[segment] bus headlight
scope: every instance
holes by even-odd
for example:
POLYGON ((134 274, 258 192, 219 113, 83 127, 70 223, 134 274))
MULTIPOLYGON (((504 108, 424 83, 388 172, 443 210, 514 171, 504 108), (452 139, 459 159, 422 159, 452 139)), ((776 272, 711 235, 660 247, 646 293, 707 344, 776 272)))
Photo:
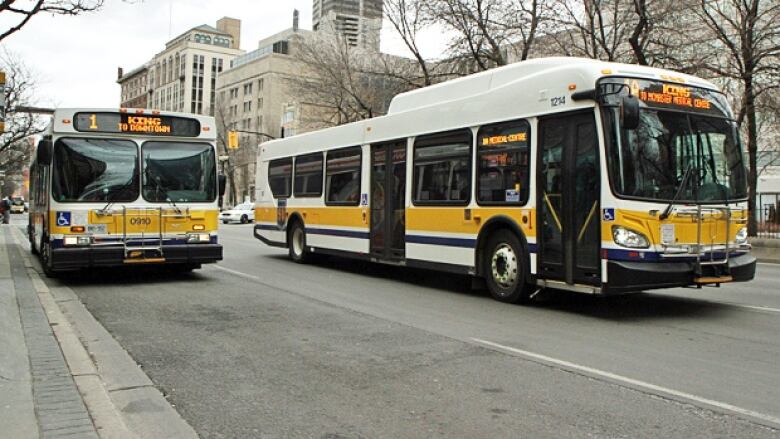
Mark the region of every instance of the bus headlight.
POLYGON ((209 234, 207 233, 197 233, 195 234, 188 234, 187 237, 187 242, 190 243, 209 243, 211 239, 209 234))
POLYGON ((748 238, 748 232, 747 228, 743 227, 736 233, 735 242, 738 244, 744 244, 747 242, 748 238))
POLYGON ((87 246, 91 244, 91 238, 88 236, 65 236, 63 240, 65 246, 87 246))
POLYGON ((646 236, 638 232, 619 226, 613 226, 612 229, 613 239, 615 243, 624 247, 631 248, 649 248, 650 246, 649 241, 646 236))

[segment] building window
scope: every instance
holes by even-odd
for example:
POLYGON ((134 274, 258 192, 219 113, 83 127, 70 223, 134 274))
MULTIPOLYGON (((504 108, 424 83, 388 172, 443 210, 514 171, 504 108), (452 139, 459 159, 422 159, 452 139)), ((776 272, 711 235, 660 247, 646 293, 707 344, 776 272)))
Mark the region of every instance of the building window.
POLYGON ((472 135, 471 130, 460 130, 418 137, 414 142, 414 155, 413 200, 416 204, 451 204, 464 205, 469 203, 471 190, 471 155, 472 135))
POLYGON ((252 85, 254 85, 250 82, 251 83, 244 84, 243 87, 243 94, 244 96, 251 95, 252 93, 252 85))
POLYGON ((331 151, 327 153, 326 168, 326 197, 325 202, 329 205, 358 205, 360 196, 361 164, 362 155, 360 147, 352 147, 344 149, 331 151))
POLYGON ((262 92, 264 87, 264 78, 263 80, 262 78, 258 80, 258 92, 262 92))
POLYGON ((264 108, 263 107, 263 98, 258 98, 257 104, 257 108, 260 109, 264 108))
POLYGON ((521 205, 527 202, 529 194, 529 159, 530 125, 524 120, 513 121, 484 126, 479 129, 477 136, 478 166, 477 187, 477 199, 480 204, 510 204, 521 205))
POLYGON ((204 70, 205 60, 203 55, 194 55, 193 58, 192 86, 191 107, 191 113, 202 114, 203 110, 203 97, 204 75, 204 70))

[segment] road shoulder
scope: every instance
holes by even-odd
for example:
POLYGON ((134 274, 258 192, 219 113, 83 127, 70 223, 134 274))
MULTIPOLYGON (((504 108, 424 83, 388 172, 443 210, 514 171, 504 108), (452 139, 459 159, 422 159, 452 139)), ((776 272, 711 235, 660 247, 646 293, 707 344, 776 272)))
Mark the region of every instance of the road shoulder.
POLYGON ((44 310, 76 386, 100 436, 113 438, 138 437, 163 437, 196 438, 197 434, 179 415, 132 358, 86 309, 72 290, 56 281, 43 281, 37 261, 26 252, 27 244, 21 232, 13 227, 13 234, 28 276, 44 310))

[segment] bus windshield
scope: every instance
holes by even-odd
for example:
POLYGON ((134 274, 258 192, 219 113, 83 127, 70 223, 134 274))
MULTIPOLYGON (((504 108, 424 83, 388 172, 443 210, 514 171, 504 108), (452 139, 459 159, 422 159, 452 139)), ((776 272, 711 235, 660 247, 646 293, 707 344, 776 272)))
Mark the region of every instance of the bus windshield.
MULTIPOLYGON (((727 117, 728 113, 724 111, 721 116, 714 116, 714 103, 705 111, 699 111, 695 108, 688 111, 675 107, 674 100, 657 106, 652 100, 665 101, 665 97, 660 92, 651 96, 641 90, 631 90, 640 97, 641 106, 638 128, 629 130, 619 126, 619 109, 607 99, 605 111, 608 144, 607 150, 610 178, 615 193, 620 196, 669 202, 679 193, 677 201, 695 203, 714 203, 740 200, 746 197, 746 170, 735 123, 727 117)), ((698 95, 689 92, 689 97, 698 95)), ((681 100, 678 107, 685 103, 681 100)))
POLYGON ((162 142, 151 141, 144 143, 142 148, 143 160, 143 195, 146 200, 152 202, 213 202, 216 198, 216 169, 214 151, 211 145, 206 143, 170 142, 162 142))
POLYGON ((57 140, 54 146, 54 157, 52 187, 54 199, 59 202, 103 202, 112 201, 129 202, 138 198, 138 147, 133 141, 104 139, 63 138, 57 140))

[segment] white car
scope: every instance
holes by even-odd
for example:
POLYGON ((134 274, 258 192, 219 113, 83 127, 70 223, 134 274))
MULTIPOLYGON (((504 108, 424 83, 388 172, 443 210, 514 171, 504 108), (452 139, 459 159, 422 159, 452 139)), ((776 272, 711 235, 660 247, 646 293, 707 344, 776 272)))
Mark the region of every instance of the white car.
POLYGON ((245 224, 254 220, 254 203, 243 203, 236 206, 231 209, 221 212, 220 219, 224 225, 232 222, 240 222, 241 224, 245 224))

